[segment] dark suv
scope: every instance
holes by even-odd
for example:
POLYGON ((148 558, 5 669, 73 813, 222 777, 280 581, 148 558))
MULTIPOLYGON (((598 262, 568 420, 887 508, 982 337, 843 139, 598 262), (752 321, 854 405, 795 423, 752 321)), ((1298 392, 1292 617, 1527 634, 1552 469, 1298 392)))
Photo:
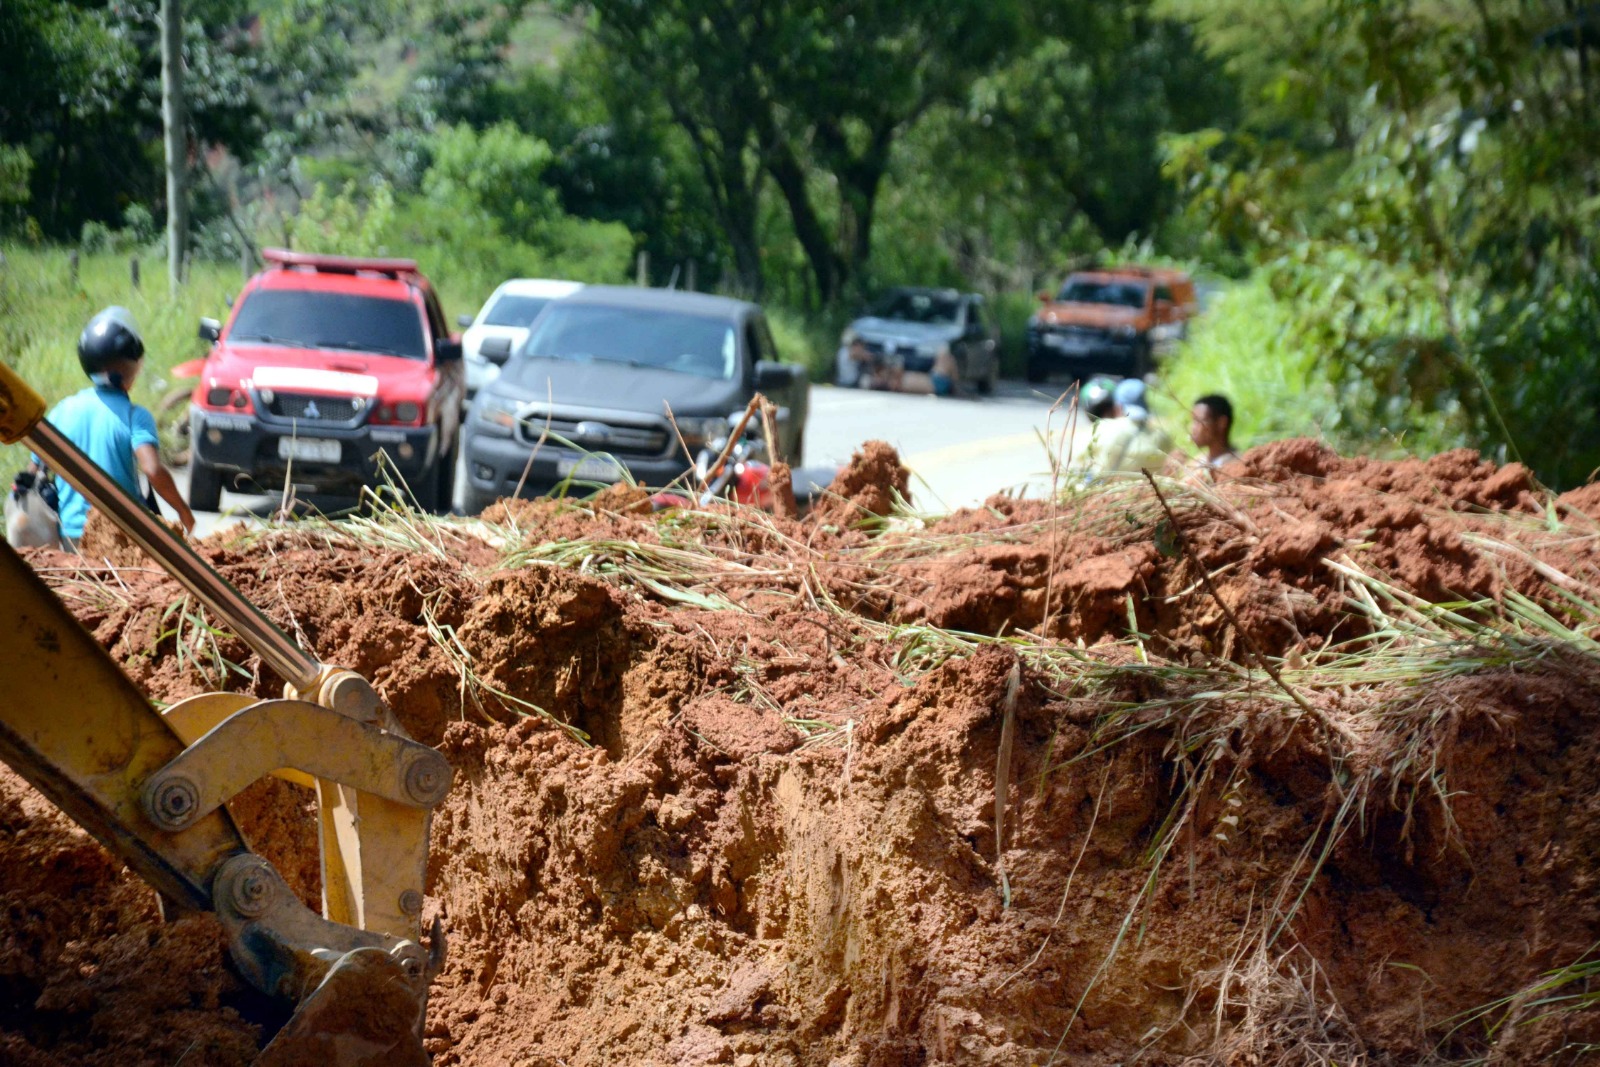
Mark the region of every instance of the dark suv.
POLYGON ((291 483, 317 491, 348 494, 380 482, 386 470, 399 473, 421 508, 447 511, 451 502, 464 384, 460 341, 451 335, 434 290, 411 260, 347 258, 267 249, 263 254, 269 265, 248 282, 226 324, 202 319, 200 335, 214 342, 190 401, 190 505, 197 510, 217 510, 223 488, 261 492, 291 483))
POLYGON ((626 476, 650 487, 663 487, 684 473, 701 445, 727 433, 729 415, 743 410, 757 390, 779 405, 778 432, 781 458, 795 467, 801 463, 810 389, 802 366, 781 363, 764 316, 758 305, 723 297, 648 288, 592 286, 545 307, 522 346, 472 402, 465 430, 466 482, 461 503, 470 515, 502 496, 538 496, 564 483, 610 484, 626 476))

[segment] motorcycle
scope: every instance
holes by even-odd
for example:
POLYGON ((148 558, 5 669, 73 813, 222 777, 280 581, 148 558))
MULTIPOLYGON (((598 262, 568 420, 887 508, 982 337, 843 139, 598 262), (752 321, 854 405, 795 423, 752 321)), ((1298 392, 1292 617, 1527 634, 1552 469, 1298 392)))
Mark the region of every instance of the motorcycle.
MULTIPOLYGON (((772 464, 764 436, 756 431, 752 421, 736 415, 729 418, 730 433, 710 441, 696 453, 694 468, 694 483, 703 487, 698 493, 674 487, 652 494, 652 510, 689 507, 706 507, 722 499, 772 512, 778 511, 776 494, 771 478, 772 464)), ((797 510, 802 516, 832 482, 841 467, 793 469, 790 476, 797 510)))

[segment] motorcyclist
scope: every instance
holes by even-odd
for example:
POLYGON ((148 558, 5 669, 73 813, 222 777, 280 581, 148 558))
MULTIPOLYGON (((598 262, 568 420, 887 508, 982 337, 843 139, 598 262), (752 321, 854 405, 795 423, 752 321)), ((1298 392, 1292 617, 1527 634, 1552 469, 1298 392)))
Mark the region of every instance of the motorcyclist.
POLYGON ((1095 376, 1082 383, 1079 390, 1078 408, 1094 419, 1103 419, 1111 416, 1114 403, 1114 380, 1103 376, 1095 376))
POLYGON ((1141 379, 1129 377, 1118 381, 1112 391, 1109 417, 1100 420, 1096 426, 1089 459, 1093 474, 1102 475, 1116 472, 1135 473, 1142 470, 1159 471, 1166 465, 1171 445, 1170 438, 1151 415, 1146 404, 1146 387, 1141 379))
MULTIPOLYGON (((160 462, 158 433, 153 415, 146 409, 132 403, 129 393, 143 367, 144 343, 130 312, 120 306, 109 306, 92 317, 78 339, 79 362, 92 385, 58 403, 48 414, 49 422, 137 499, 140 495, 137 472, 143 472, 153 490, 174 509, 186 534, 194 529, 194 516, 170 475, 160 462)), ((82 535, 89 508, 88 500, 68 484, 59 489, 60 530, 63 541, 72 547, 82 535)))

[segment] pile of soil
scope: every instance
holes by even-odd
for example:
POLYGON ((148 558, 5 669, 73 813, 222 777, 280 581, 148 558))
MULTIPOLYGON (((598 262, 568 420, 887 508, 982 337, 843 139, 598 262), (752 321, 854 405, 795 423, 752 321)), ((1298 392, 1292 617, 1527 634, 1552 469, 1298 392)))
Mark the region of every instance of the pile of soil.
MULTIPOLYGON (((509 502, 410 551, 296 527, 202 548, 221 572, 321 657, 370 677, 410 734, 449 757, 457 780, 433 819, 426 916, 443 919, 451 954, 432 990, 425 1039, 436 1064, 890 1067, 907 1064, 1452 1062, 1493 1053, 1505 1062, 1575 1062, 1600 1035, 1600 1011, 1470 1013, 1584 958, 1600 937, 1600 662, 1586 641, 1536 632, 1455 642, 1429 675, 1316 675, 1396 639, 1372 614, 1352 610, 1362 587, 1485 623, 1530 601, 1548 605, 1552 626, 1578 623, 1600 587, 1600 495, 1588 489, 1550 500, 1519 466, 1495 467, 1466 452, 1395 464, 1349 459, 1299 440, 1251 451, 1234 480, 1191 486, 1129 482, 1061 503, 997 498, 928 527, 883 522, 905 473, 886 446, 864 449, 825 503, 801 521, 720 510, 653 515, 621 487, 586 504, 509 502), (1282 684, 1242 667, 1276 661, 1282 684)), ((205 915, 161 923, 152 892, 11 772, 0 769, 0 1061, 19 1064, 246 1063, 279 1016, 231 973, 217 926, 205 915)), ((275 697, 282 685, 240 642, 173 632, 179 588, 150 566, 109 571, 42 551, 34 556, 97 639, 151 697, 165 701, 221 687, 275 697)), ((231 805, 245 835, 313 905, 319 890, 309 797, 269 779, 231 805)))

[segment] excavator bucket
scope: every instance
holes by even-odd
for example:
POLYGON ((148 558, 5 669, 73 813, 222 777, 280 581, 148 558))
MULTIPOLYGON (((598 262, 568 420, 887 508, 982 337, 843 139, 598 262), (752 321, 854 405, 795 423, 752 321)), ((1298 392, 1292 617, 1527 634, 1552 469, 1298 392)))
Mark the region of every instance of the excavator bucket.
POLYGON ((303 1001, 291 1019, 254 1061, 254 1067, 428 1067, 430 1061, 420 1038, 422 1004, 415 983, 393 957, 379 949, 355 949, 336 961, 315 991, 303 1001))

